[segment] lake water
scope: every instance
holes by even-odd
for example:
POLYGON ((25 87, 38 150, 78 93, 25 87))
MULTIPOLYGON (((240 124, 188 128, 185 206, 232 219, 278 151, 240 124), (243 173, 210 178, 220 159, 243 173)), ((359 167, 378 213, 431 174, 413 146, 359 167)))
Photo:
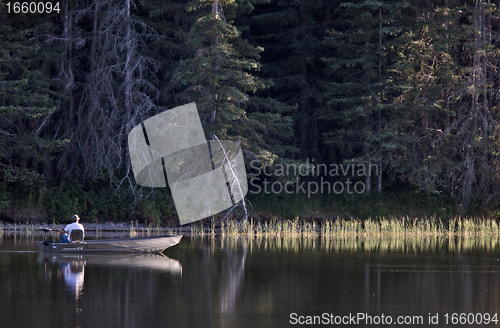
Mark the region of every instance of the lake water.
POLYGON ((490 238, 337 238, 329 240, 318 239, 268 239, 254 240, 231 238, 183 238, 180 244, 167 250, 164 255, 128 256, 44 256, 37 252, 35 240, 41 240, 42 236, 0 236, 0 327, 190 327, 279 327, 298 326, 302 323, 310 327, 347 326, 383 326, 436 327, 458 326, 465 327, 500 327, 500 245, 498 237, 490 238))

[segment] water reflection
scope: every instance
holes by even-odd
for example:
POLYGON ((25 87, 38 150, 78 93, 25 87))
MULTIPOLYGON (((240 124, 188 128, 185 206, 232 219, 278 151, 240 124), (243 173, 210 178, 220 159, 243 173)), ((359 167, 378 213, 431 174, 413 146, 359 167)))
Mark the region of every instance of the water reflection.
POLYGON ((169 272, 175 274, 182 274, 182 267, 179 261, 170 258, 164 255, 158 254, 139 253, 139 254, 132 253, 126 254, 75 254, 65 253, 61 254, 47 253, 39 253, 39 256, 37 260, 40 263, 71 263, 75 266, 80 265, 97 265, 113 267, 124 267, 140 269, 151 269, 169 272))
POLYGON ((420 315, 427 320, 429 313, 440 313, 440 322, 432 327, 445 327, 444 313, 494 313, 500 308, 500 250, 497 236, 490 238, 406 237, 362 236, 353 238, 265 238, 186 238, 177 246, 166 251, 173 259, 157 255, 140 256, 92 255, 16 253, 5 243, 0 245, 0 318, 3 327, 148 327, 283 327, 290 326, 290 314, 309 315, 363 313, 371 315, 420 315), (29 309, 34 314, 27 317, 25 309, 29 309))
POLYGON ((215 286, 203 296, 215 303, 200 304, 200 308, 210 308, 204 327, 255 327, 263 325, 284 326, 289 324, 289 315, 293 312, 303 315, 320 315, 327 313, 342 315, 361 312, 376 315, 383 313, 396 317, 400 315, 422 315, 427 321, 429 313, 441 313, 440 326, 445 326, 443 316, 447 313, 496 313, 500 305, 500 251, 497 235, 492 238, 426 237, 412 238, 408 237, 392 238, 381 236, 370 237, 363 236, 352 238, 342 237, 329 239, 269 238, 239 238, 231 237, 209 241, 197 239, 190 241, 193 249, 203 249, 204 254, 212 253, 212 260, 219 258, 218 263, 204 266, 206 276, 201 286, 208 289, 208 285, 215 286))
POLYGON ((307 249, 322 251, 331 251, 338 252, 351 251, 374 252, 392 252, 415 253, 429 252, 439 250, 450 252, 480 251, 485 252, 495 252, 500 251, 500 236, 496 235, 491 236, 467 237, 454 235, 420 236, 416 237, 411 235, 377 235, 344 236, 338 235, 325 238, 320 237, 312 238, 289 237, 251 238, 234 237, 230 236, 224 238, 227 243, 245 239, 250 250, 266 249, 270 250, 281 249, 295 251, 307 249))
POLYGON ((37 260, 43 267, 44 272, 46 279, 50 279, 53 275, 55 270, 57 278, 61 281, 63 280, 67 290, 72 297, 77 301, 81 298, 83 294, 85 275, 85 266, 92 266, 119 267, 129 268, 156 270, 176 275, 182 275, 182 267, 179 261, 167 257, 159 254, 118 254, 98 255, 92 254, 88 255, 40 253, 37 260))
POLYGON ((241 251, 238 252, 234 247, 228 247, 224 248, 225 258, 223 264, 221 280, 225 282, 220 285, 221 290, 220 293, 221 297, 220 302, 220 311, 224 314, 235 314, 235 310, 237 302, 237 298, 243 286, 244 280, 244 272, 248 246, 246 242, 241 242, 241 251))
POLYGON ((183 241, 183 256, 188 256, 189 268, 184 277, 183 294, 179 296, 178 302, 192 305, 181 309, 181 315, 177 317, 176 326, 183 327, 189 326, 198 327, 237 327, 241 308, 241 301, 246 288, 245 284, 246 264, 248 253, 248 241, 244 239, 237 239, 226 242, 218 238, 214 239, 206 239, 192 238, 183 241), (188 317, 191 321, 185 321, 188 317))
POLYGON ((76 261, 61 261, 60 264, 61 270, 67 290, 73 295, 76 300, 78 300, 82 294, 84 285, 84 281, 85 261, 76 261))
POLYGON ((148 307, 155 306, 154 301, 159 285, 158 279, 164 275, 173 278, 182 278, 182 266, 180 262, 163 255, 155 254, 123 254, 93 255, 40 253, 36 261, 43 274, 43 283, 46 287, 48 294, 42 297, 47 301, 52 299, 52 295, 55 293, 59 310, 64 316, 55 320, 64 326, 87 327, 138 327, 142 324, 140 312, 144 312, 148 307), (59 287, 64 285, 64 293, 59 287))

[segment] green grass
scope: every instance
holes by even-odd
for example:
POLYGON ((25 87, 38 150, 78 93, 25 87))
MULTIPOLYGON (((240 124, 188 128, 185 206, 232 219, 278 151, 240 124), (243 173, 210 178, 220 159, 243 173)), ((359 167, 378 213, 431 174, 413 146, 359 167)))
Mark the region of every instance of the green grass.
POLYGON ((219 234, 223 237, 228 236, 259 238, 335 238, 339 236, 410 236, 414 237, 429 236, 487 236, 500 234, 500 226, 495 219, 455 218, 445 221, 436 218, 422 219, 412 219, 407 217, 399 218, 383 218, 362 220, 358 219, 327 219, 319 221, 314 220, 308 221, 301 220, 297 217, 293 220, 273 218, 267 221, 255 221, 251 219, 245 222, 239 222, 235 220, 222 221, 220 228, 216 227, 214 219, 209 226, 198 223, 192 224, 190 232, 192 236, 214 236, 219 234))
POLYGON ((225 223, 216 231, 210 226, 198 224, 191 231, 196 238, 194 242, 206 238, 210 238, 212 243, 219 242, 225 247, 237 248, 243 245, 251 250, 260 249, 298 251, 302 249, 315 249, 331 252, 349 251, 380 252, 394 251, 408 253, 414 253, 440 249, 445 249, 452 252, 459 252, 472 250, 489 252, 490 251, 498 252, 500 248, 500 232, 497 223, 491 220, 459 219, 450 220, 452 227, 445 225, 438 221, 414 220, 401 219, 397 220, 380 219, 363 221, 355 220, 341 220, 337 222, 325 221, 321 224, 294 220, 283 221, 277 220, 261 223, 249 222, 242 224, 231 220, 225 223), (220 238, 212 237, 220 234, 220 238))

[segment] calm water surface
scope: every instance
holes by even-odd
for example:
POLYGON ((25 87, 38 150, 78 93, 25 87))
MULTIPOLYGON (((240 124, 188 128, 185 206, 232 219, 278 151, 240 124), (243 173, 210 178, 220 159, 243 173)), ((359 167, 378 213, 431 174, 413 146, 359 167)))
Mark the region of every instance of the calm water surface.
MULTIPOLYGON (((348 318, 362 313, 376 321, 383 315, 391 317, 393 327, 399 315, 408 321, 422 319, 411 327, 451 327, 452 313, 500 314, 500 246, 498 238, 421 238, 417 239, 357 238, 287 240, 208 239, 184 237, 180 244, 166 251, 165 255, 129 256, 44 256, 36 251, 35 240, 42 240, 41 236, 0 236, 0 327, 7 327, 226 327, 288 327, 295 323, 322 319, 324 324, 308 325, 322 327, 332 326, 336 316, 348 318), (446 326, 446 313, 450 317, 446 326)), ((463 327, 500 327, 499 323, 457 325, 463 327)), ((361 319, 356 326, 371 326, 361 319)))

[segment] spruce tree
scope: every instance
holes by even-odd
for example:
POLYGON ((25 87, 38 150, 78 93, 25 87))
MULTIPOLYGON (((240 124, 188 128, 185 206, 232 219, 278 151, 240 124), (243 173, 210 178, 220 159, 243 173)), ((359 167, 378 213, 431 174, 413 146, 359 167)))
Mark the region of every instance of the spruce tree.
POLYGON ((334 23, 334 12, 339 1, 330 1, 273 0, 263 4, 256 6, 255 12, 250 18, 250 38, 265 49, 262 55, 263 68, 259 75, 272 80, 274 85, 265 93, 297 109, 292 114, 294 125, 294 145, 299 148, 302 159, 314 160, 318 163, 335 161, 337 156, 328 153, 322 134, 332 128, 332 124, 322 119, 321 114, 326 105, 324 93, 325 87, 325 64, 320 60, 327 50, 322 41, 325 35, 325 30, 334 23))
POLYGON ((412 29, 406 33, 407 42, 400 52, 398 62, 395 66, 400 84, 404 86, 399 100, 405 109, 404 116, 406 124, 401 126, 400 135, 405 150, 398 152, 392 161, 399 175, 406 178, 421 189, 434 192, 445 191, 458 197, 466 209, 473 200, 487 203, 496 198, 499 162, 497 152, 499 118, 495 110, 498 105, 498 92, 495 86, 499 84, 498 74, 494 73, 498 68, 498 53, 493 36, 498 35, 499 10, 496 6, 480 1, 472 3, 461 1, 448 1, 444 3, 429 2, 424 6, 413 6, 415 20, 412 29))
POLYGON ((44 139, 43 136, 51 135, 47 130, 51 114, 57 109, 59 101, 56 87, 47 74, 47 65, 58 58, 54 54, 46 51, 37 42, 37 33, 32 29, 17 30, 11 27, 6 16, 4 3, 0 3, 0 10, 0 126, 0 171, 1 181, 17 188, 21 186, 31 186, 43 184, 44 179, 41 173, 46 173, 50 178, 50 172, 44 170, 43 165, 52 160, 54 155, 62 146, 64 142, 44 139))
POLYGON ((287 144, 292 134, 292 120, 287 114, 292 108, 270 98, 257 97, 255 93, 271 86, 271 81, 253 75, 261 66, 259 61, 262 48, 251 45, 241 36, 241 31, 233 21, 237 15, 251 11, 253 7, 250 2, 239 2, 234 0, 222 1, 215 1, 194 1, 189 3, 186 10, 196 12, 196 21, 189 31, 186 45, 191 51, 191 57, 181 61, 180 66, 173 78, 173 82, 182 89, 177 98, 181 103, 196 102, 208 138, 210 139, 215 135, 220 139, 240 141, 246 155, 267 163, 275 161, 279 156, 284 157, 297 150, 287 144))
POLYGON ((196 12, 185 9, 189 1, 183 0, 174 0, 170 1, 156 0, 148 0, 140 2, 138 14, 140 18, 160 36, 151 43, 151 47, 148 47, 149 55, 160 63, 159 69, 156 75, 157 79, 156 84, 160 92, 158 100, 158 105, 164 108, 172 108, 186 103, 176 99, 176 95, 185 88, 174 84, 171 81, 175 72, 179 67, 180 61, 189 58, 192 54, 191 48, 186 45, 190 29, 194 24, 196 20, 196 12))
MULTIPOLYGON (((407 3, 395 1, 379 2, 363 0, 341 3, 337 12, 339 19, 336 29, 330 30, 324 41, 326 46, 331 47, 330 56, 324 56, 323 60, 329 65, 330 78, 331 82, 327 90, 329 107, 323 116, 334 122, 339 122, 340 126, 335 130, 325 134, 328 142, 338 147, 344 158, 355 163, 377 164, 378 173, 377 188, 381 192, 381 173, 383 162, 387 163, 391 153, 400 146, 396 141, 402 117, 401 107, 397 102, 401 87, 393 81, 393 66, 397 60, 397 51, 404 43, 403 34, 408 28, 407 3)), ((365 175, 366 193, 370 193, 372 181, 370 175, 365 175)))
POLYGON ((448 178, 456 173, 457 164, 452 153, 457 151, 440 143, 436 144, 446 126, 455 113, 452 108, 456 98, 448 96, 460 89, 464 79, 465 71, 457 64, 453 55, 453 49, 459 47, 459 41, 464 35, 463 27, 458 22, 462 8, 450 8, 434 3, 427 3, 423 6, 412 5, 412 28, 405 32, 405 45, 398 50, 398 59, 393 66, 393 81, 401 86, 398 102, 405 110, 400 112, 400 121, 397 142, 400 147, 391 158, 392 167, 396 175, 421 189, 431 193, 445 190, 451 192, 448 178))

